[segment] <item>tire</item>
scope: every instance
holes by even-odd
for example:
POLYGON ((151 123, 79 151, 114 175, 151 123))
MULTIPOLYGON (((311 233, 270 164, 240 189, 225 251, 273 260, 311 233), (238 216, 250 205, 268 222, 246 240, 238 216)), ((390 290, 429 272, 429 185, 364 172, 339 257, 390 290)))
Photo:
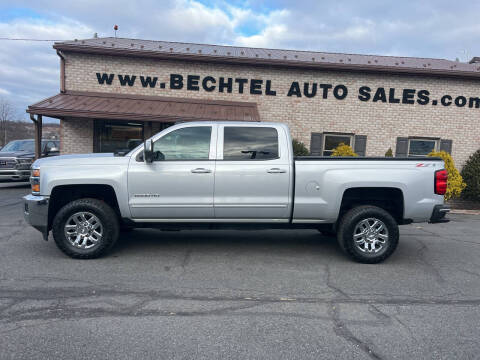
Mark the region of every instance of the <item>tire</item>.
POLYGON ((347 254, 357 262, 370 264, 382 262, 390 256, 395 250, 398 244, 399 238, 399 231, 397 222, 388 212, 381 208, 374 206, 367 205, 356 207, 348 211, 341 219, 338 229, 337 239, 340 246, 347 254))
POLYGON ((90 198, 83 198, 71 202, 62 207, 54 217, 52 228, 53 237, 58 248, 65 254, 73 258, 80 259, 91 259, 100 257, 110 250, 118 239, 120 227, 118 217, 114 210, 107 204, 101 200, 90 198))

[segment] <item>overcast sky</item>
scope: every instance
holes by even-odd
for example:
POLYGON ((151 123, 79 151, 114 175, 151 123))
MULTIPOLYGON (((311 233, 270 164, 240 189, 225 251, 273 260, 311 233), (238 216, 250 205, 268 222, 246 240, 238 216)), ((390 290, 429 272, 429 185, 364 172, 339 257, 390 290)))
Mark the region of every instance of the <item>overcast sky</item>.
MULTIPOLYGON (((211 0, 173 0, 169 1, 141 0, 89 0, 77 1, 55 0, 0 0, 0 37, 68 40, 92 37, 95 32, 100 36, 113 36, 113 24, 119 24, 119 37, 279 48, 367 54, 412 56, 467 60, 474 56, 480 56, 480 1, 425 0, 421 1, 357 0, 320 0, 304 1, 277 0, 231 1, 211 0)), ((51 42, 0 41, 0 96, 12 101, 23 118, 26 106, 59 92, 59 61, 51 42)))

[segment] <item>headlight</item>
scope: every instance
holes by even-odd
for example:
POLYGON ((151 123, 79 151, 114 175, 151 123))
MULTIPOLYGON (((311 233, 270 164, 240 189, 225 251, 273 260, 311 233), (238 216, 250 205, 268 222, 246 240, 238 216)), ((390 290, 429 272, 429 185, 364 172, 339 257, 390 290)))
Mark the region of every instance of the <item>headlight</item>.
POLYGON ((40 194, 40 168, 32 168, 31 173, 30 182, 31 184, 32 194, 36 195, 40 194))

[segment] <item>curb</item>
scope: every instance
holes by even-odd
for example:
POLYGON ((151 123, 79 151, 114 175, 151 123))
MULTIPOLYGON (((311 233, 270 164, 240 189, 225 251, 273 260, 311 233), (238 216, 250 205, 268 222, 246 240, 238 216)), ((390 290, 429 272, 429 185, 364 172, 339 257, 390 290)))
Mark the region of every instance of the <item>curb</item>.
POLYGON ((467 210, 457 209, 453 209, 449 212, 453 214, 463 214, 476 215, 480 215, 480 210, 467 210))

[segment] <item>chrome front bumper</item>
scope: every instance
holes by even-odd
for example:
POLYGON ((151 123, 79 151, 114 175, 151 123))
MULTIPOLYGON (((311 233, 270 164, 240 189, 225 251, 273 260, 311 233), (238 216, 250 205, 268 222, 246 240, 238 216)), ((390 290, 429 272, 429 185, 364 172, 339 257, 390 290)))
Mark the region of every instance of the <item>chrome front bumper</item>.
POLYGON ((7 180, 28 180, 30 176, 30 170, 28 169, 23 170, 15 169, 4 169, 0 170, 0 179, 7 180))
POLYGON ((31 194, 23 197, 24 201, 23 205, 24 215, 26 222, 36 229, 42 233, 44 240, 48 240, 48 209, 49 197, 32 195, 31 194))

